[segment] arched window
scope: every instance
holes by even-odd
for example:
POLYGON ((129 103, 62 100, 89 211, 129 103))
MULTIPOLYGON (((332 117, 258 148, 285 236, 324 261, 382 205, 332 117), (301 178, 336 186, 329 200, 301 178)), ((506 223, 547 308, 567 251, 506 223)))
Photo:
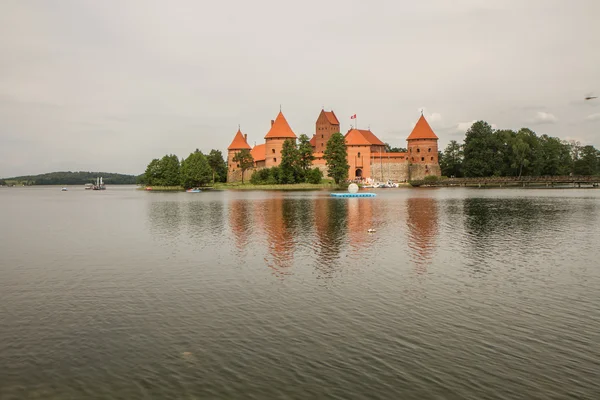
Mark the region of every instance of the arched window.
POLYGON ((431 148, 430 149, 429 147, 428 152, 431 152, 431 148))
POLYGON ((435 160, 434 159, 434 157, 431 157, 431 161, 435 160))
POLYGON ((275 153, 276 152, 275 149, 272 149, 272 153, 275 153))
POLYGON ((417 153, 420 153, 420 149, 418 147, 417 149, 417 153))
POLYGON ((412 153, 412 148, 409 149, 410 153, 412 153))
POLYGON ((421 161, 424 161, 424 157, 423 158, 422 156, 421 161))
POLYGON ((276 162, 277 162, 277 158, 273 158, 273 161, 276 162))
POLYGON ((362 157, 361 156, 361 154, 359 151, 358 153, 358 158, 362 157))

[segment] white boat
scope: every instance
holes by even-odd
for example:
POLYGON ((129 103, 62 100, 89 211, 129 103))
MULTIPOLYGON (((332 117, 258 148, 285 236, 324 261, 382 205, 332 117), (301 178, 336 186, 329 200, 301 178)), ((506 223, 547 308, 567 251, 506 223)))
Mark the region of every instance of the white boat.
POLYGON ((103 182, 102 177, 100 177, 96 179, 96 184, 92 185, 92 190, 104 190, 106 189, 103 182))
POLYGON ((69 190, 65 187, 64 187, 60 190, 62 191, 66 191, 69 190))

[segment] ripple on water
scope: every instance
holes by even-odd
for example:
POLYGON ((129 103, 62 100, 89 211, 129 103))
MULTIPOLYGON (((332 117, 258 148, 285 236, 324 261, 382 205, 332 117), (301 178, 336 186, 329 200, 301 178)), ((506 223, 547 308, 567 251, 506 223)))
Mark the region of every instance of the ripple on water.
POLYGON ((195 398, 399 398, 406 399, 597 398, 600 366, 600 270, 598 266, 600 235, 600 191, 586 191, 583 197, 577 191, 411 190, 388 191, 373 199, 332 199, 324 193, 207 192, 197 196, 122 191, 98 197, 72 191, 67 203, 50 190, 24 191, 0 192, 0 202, 10 199, 13 209, 0 217, 14 231, 0 243, 0 345, 0 398, 80 399, 195 398))

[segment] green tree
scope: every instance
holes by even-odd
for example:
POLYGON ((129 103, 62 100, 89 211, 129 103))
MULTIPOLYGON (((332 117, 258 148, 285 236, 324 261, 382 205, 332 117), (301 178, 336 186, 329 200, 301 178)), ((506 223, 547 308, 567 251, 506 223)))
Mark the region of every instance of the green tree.
POLYGON ((181 164, 181 183, 186 189, 205 185, 211 181, 212 171, 207 159, 201 151, 197 150, 195 152, 190 154, 181 164))
POLYGON ((349 178, 348 175, 349 166, 347 158, 347 153, 344 136, 340 132, 332 134, 332 135, 328 141, 325 149, 324 156, 328 170, 328 175, 333 178, 337 185, 349 178))
POLYGON ((571 172, 571 165, 572 163, 569 145, 561 141, 560 139, 546 135, 539 136, 540 148, 540 174, 548 176, 567 175, 571 172))
POLYGON ((317 184, 321 183, 323 176, 323 175, 322 171, 318 168, 313 168, 308 171, 306 175, 306 182, 309 183, 313 184, 317 184))
POLYGON ((206 156, 209 164, 212 171, 212 179, 214 185, 214 181, 225 182, 227 177, 227 166, 221 151, 219 150, 212 149, 208 155, 206 156))
POLYGON ((442 157, 439 157, 442 175, 447 176, 462 177, 462 171, 461 171, 463 159, 463 152, 460 144, 455 140, 451 140, 444 151, 442 157))
POLYGON ((528 143, 518 134, 514 139, 511 144, 512 152, 512 160, 511 167, 517 169, 519 179, 522 175, 523 167, 528 166, 530 162, 529 158, 530 152, 530 148, 528 143))
POLYGON ((159 176, 160 176, 158 185, 165 186, 177 186, 181 183, 180 170, 180 161, 176 155, 170 154, 172 155, 166 155, 160 160, 158 165, 159 171, 159 176))
POLYGON ((464 176, 471 177, 482 177, 491 176, 498 173, 498 166, 502 164, 501 158, 503 154, 499 152, 502 143, 493 135, 493 131, 490 125, 484 121, 476 121, 469 129, 466 133, 465 141, 463 149, 464 155, 463 170, 464 176))
POLYGON ((594 146, 588 145, 581 148, 579 159, 575 162, 574 171, 575 175, 595 175, 600 173, 599 168, 599 161, 600 153, 594 146))
POLYGON ((144 176, 144 180, 146 184, 151 186, 154 185, 158 185, 161 180, 160 165, 160 159, 153 159, 148 165, 145 171, 144 176))
POLYGON ((233 158, 232 161, 236 163, 242 172, 242 185, 244 182, 244 174, 246 170, 253 167, 254 163, 253 157, 248 149, 243 149, 236 153, 233 158))
POLYGON ((286 139, 283 144, 282 151, 281 162, 279 166, 281 170, 281 184, 292 184, 297 182, 301 174, 299 166, 300 160, 300 156, 294 140, 290 139, 286 139))
POLYGON ((309 171, 312 165, 312 161, 314 160, 313 151, 308 136, 302 133, 299 138, 298 153, 298 165, 304 176, 309 171))
POLYGON ((575 166, 577 163, 581 156, 582 147, 580 142, 578 141, 572 140, 566 143, 568 143, 569 144, 571 156, 572 163, 571 168, 571 173, 575 173, 575 166))

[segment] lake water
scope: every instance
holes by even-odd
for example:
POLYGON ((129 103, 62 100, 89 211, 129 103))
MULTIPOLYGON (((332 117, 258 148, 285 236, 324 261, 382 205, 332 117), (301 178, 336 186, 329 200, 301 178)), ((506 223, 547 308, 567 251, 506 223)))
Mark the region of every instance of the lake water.
POLYGON ((79 186, 62 193, 59 187, 0 188, 0 399, 204 399, 208 398, 283 399, 600 399, 600 189, 391 189, 378 191, 377 198, 331 199, 326 192, 255 192, 151 193, 114 185, 103 192, 85 191, 79 186))

